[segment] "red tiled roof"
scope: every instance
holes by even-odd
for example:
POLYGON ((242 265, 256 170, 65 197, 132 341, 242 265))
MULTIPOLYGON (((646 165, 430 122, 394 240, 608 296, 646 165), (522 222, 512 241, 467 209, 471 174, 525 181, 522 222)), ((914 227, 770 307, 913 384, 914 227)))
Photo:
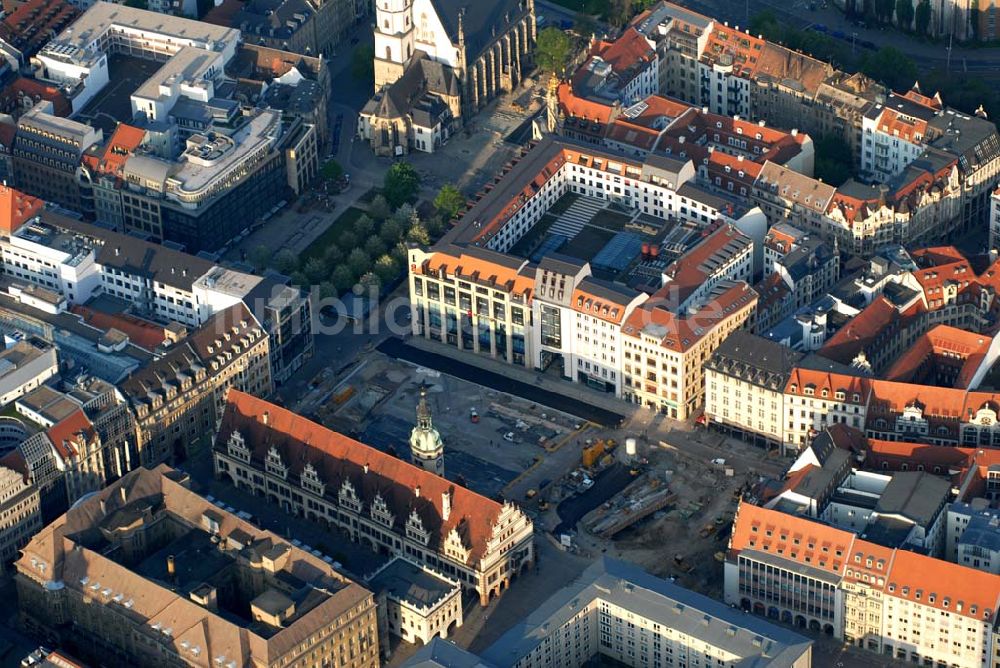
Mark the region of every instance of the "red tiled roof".
POLYGON ((609 105, 599 103, 578 96, 573 92, 572 85, 568 82, 564 82, 558 85, 556 92, 557 101, 563 114, 568 117, 584 119, 606 125, 611 119, 613 108, 609 105))
POLYGON ((819 351, 820 355, 845 364, 850 364, 858 354, 864 351, 891 325, 899 320, 899 314, 895 306, 884 297, 879 296, 825 342, 819 351))
POLYGON ((92 424, 85 414, 82 409, 78 409, 61 421, 52 426, 46 433, 58 453, 64 461, 77 455, 76 444, 77 440, 82 437, 86 442, 90 442, 97 436, 92 424))
POLYGON ((106 330, 114 328, 128 335, 130 342, 149 351, 156 349, 166 338, 164 328, 142 319, 128 314, 112 314, 94 310, 83 305, 73 305, 70 310, 84 318, 85 322, 99 329, 106 330))
POLYGON ((915 341, 908 350, 903 353, 883 375, 886 380, 905 382, 913 381, 929 362, 935 366, 942 364, 960 367, 953 387, 963 388, 968 387, 975 373, 981 365, 992 342, 990 337, 941 324, 936 326, 915 341))
POLYGON ((32 106, 40 100, 52 102, 54 115, 65 117, 72 113, 72 106, 68 99, 59 88, 41 82, 37 80, 24 77, 18 77, 0 92, 0 109, 5 113, 14 113, 25 97, 30 99, 32 106))
POLYGON ((70 24, 80 13, 76 7, 62 0, 28 0, 4 17, 0 29, 0 37, 22 52, 26 59, 36 54, 44 44, 70 24))
POLYGON ((912 601, 950 613, 985 621, 992 620, 1000 598, 1000 576, 902 549, 891 549, 857 538, 853 533, 804 518, 762 508, 741 501, 734 522, 730 547, 731 557, 745 550, 767 552, 780 559, 821 569, 850 581, 862 581, 872 588, 884 591, 887 595, 912 601))
POLYGON ((610 64, 615 73, 621 75, 630 70, 656 59, 656 52, 647 39, 634 28, 628 28, 613 42, 598 41, 591 52, 610 64))
POLYGON ((848 404, 866 405, 870 388, 870 379, 858 376, 854 376, 838 373, 797 367, 792 370, 784 390, 786 394, 790 394, 798 396, 812 396, 848 404), (844 399, 836 399, 836 392, 844 392, 844 399), (812 388, 812 395, 807 394, 807 388, 812 388))
POLYGON ((127 159, 142 143, 145 136, 145 131, 141 129, 121 122, 116 128, 111 138, 105 147, 103 153, 93 166, 97 171, 107 174, 120 175, 127 159))
POLYGON ((42 200, 26 194, 5 185, 0 185, 0 230, 8 235, 19 228, 23 224, 45 206, 42 200))
POLYGON ((764 552, 837 575, 843 575, 848 557, 856 539, 853 533, 798 517, 741 502, 738 508, 730 542, 730 551, 735 554, 747 549, 764 552))
POLYGON ((298 476, 309 461, 332 493, 337 494, 344 480, 349 480, 367 508, 377 494, 382 496, 401 527, 415 510, 432 538, 431 546, 439 549, 452 529, 458 531, 474 560, 483 556, 502 506, 496 502, 438 476, 320 425, 283 408, 236 390, 230 390, 217 440, 217 447, 224 447, 233 431, 239 431, 257 461, 263 461, 272 446, 277 449, 293 475, 298 476), (442 496, 450 492, 453 496, 449 519, 442 518, 442 496))

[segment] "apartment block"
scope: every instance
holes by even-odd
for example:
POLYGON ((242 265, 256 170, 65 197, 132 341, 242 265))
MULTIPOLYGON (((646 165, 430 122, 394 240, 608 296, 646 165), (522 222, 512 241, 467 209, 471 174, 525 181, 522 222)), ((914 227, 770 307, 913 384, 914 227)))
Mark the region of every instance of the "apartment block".
POLYGON ((324 560, 242 520, 187 489, 185 475, 163 466, 153 470, 139 469, 68 511, 32 538, 16 564, 19 611, 24 626, 58 644, 71 643, 83 659, 97 662, 112 660, 129 666, 168 662, 175 665, 216 665, 307 666, 318 662, 333 666, 378 666, 379 644, 373 593, 340 574, 324 560))
POLYGON ((11 563, 17 558, 20 550, 43 525, 42 519, 39 490, 30 483, 23 458, 15 451, 0 458, 0 572, 7 572, 11 563))

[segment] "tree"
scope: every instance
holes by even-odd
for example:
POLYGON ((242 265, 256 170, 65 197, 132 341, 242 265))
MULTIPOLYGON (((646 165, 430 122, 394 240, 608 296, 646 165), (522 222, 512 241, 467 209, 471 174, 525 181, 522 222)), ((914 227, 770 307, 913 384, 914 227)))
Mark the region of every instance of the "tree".
POLYGON ((359 239, 366 239, 372 235, 375 229, 375 223, 369 216, 362 214, 354 223, 353 228, 359 239))
POLYGON ((407 233, 407 241, 418 245, 427 246, 430 244, 430 240, 428 232, 422 223, 414 223, 409 229, 407 233))
POLYGON ((413 166, 405 162, 394 162, 385 174, 383 186, 383 194, 390 207, 399 207, 415 197, 419 189, 420 183, 420 178, 413 166))
POLYGON ((894 0, 875 0, 874 5, 874 12, 877 20, 881 23, 887 23, 891 22, 895 4, 894 0))
POLYGON ((979 2, 978 0, 971 0, 970 5, 968 19, 971 25, 971 41, 975 42, 979 42, 979 23, 980 19, 979 2))
POLYGON ((351 289, 355 282, 354 274, 346 264, 341 264, 336 267, 332 273, 330 280, 339 295, 351 289))
POLYGON ((927 35, 930 24, 932 11, 931 9, 930 0, 920 0, 916 8, 914 20, 915 22, 915 31, 921 35, 927 35))
POLYGON ((386 249, 385 245, 379 237, 374 235, 367 238, 364 244, 364 249, 370 257, 377 257, 384 253, 386 249))
POLYGON ((146 10, 148 9, 148 4, 147 0, 127 0, 123 3, 126 6, 139 9, 146 10))
POLYGON ((384 196, 380 194, 374 197, 368 208, 368 214, 374 219, 381 222, 391 215, 391 210, 384 196))
POLYGON ((328 160, 323 166, 320 173, 322 178, 328 181, 335 181, 340 179, 343 175, 344 171, 337 161, 333 160, 328 160))
POLYGON ((535 60, 538 67, 541 71, 552 73, 558 76, 562 76, 569 62, 572 49, 572 43, 568 35, 559 29, 550 27, 538 32, 536 41, 535 60))
POLYGON ((575 32, 584 37, 589 37, 598 31, 598 27, 597 23, 591 15, 579 10, 574 17, 574 28, 575 32))
POLYGON ((396 261, 390 254, 382 254, 377 260, 375 266, 375 273, 378 277, 382 285, 385 285, 398 277, 400 270, 396 261))
POLYGON ((917 76, 917 69, 913 61, 900 51, 892 47, 884 46, 876 52, 866 54, 861 60, 861 69, 863 73, 895 90, 907 90, 915 83, 917 76))
POLYGON ((291 285, 302 286, 308 285, 309 281, 305 274, 300 271, 296 271, 291 273, 290 277, 291 285))
POLYGON ((358 236, 353 232, 348 230, 341 233, 338 243, 339 247, 344 251, 348 251, 358 246, 358 236))
POLYGON ((399 222, 391 218, 383 223, 379 231, 379 237, 387 246, 391 246, 397 243, 402 237, 404 227, 399 222))
POLYGON ((335 266, 343 260, 343 253, 339 246, 332 244, 326 248, 323 255, 323 259, 326 264, 331 267, 335 266))
POLYGON ((319 258, 314 257, 307 260, 303 268, 303 272, 307 278, 310 284, 317 284, 323 281, 329 272, 328 266, 319 258))
POLYGON ((831 185, 838 187, 845 182, 852 176, 854 169, 854 161, 850 146, 840 138, 834 135, 824 135, 816 141, 814 146, 815 156, 814 172, 816 177, 831 185))
POLYGON ((911 0, 896 0, 896 17, 897 25, 904 30, 909 30, 913 28, 914 14, 914 8, 911 0))
POLYGON ((289 274, 293 272, 297 269, 299 263, 299 259, 296 253, 289 249, 283 248, 274 255, 273 262, 274 267, 280 272, 284 274, 289 274))
POLYGON ((320 299, 330 299, 335 298, 338 294, 336 287, 331 281, 322 281, 319 286, 319 295, 320 299))
POLYGON ((466 199, 455 185, 451 184, 446 184, 442 186, 434 200, 434 205, 438 212, 445 218, 449 220, 453 218, 456 214, 466 203, 466 199))
POLYGON ((354 276, 360 276, 369 270, 371 261, 367 253, 362 248, 356 248, 348 255, 347 264, 354 276))
POLYGON ((267 267, 271 260, 272 256, 271 249, 261 243, 249 252, 249 260, 256 272, 261 272, 267 267))
POLYGON ((356 47, 352 55, 351 71, 354 78, 360 81, 366 81, 370 80, 374 83, 374 47, 370 45, 356 47))
POLYGON ((435 214, 426 220, 424 224, 428 232, 429 236, 433 239, 440 237, 444 230, 445 225, 441 215, 435 214))

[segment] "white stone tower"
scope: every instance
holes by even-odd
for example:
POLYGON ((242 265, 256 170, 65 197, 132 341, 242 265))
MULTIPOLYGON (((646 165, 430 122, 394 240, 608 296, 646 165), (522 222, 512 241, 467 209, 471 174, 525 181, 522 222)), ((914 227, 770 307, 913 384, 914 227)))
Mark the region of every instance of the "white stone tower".
POLYGON ((376 22, 374 34, 374 48, 375 92, 380 91, 384 86, 392 83, 401 77, 414 52, 414 29, 412 0, 375 0, 376 8, 376 22))
POLYGON ((438 431, 433 427, 431 414, 426 397, 426 387, 422 385, 420 389, 420 398, 417 408, 417 424, 411 433, 410 442, 412 460, 413 464, 440 476, 444 476, 444 447, 438 431))

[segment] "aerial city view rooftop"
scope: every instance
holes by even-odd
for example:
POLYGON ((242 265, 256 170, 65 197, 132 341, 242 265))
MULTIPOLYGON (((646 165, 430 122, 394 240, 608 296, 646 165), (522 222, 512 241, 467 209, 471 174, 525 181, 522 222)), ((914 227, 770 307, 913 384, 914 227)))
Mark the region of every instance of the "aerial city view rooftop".
POLYGON ((1 0, 0 23, 0 590, 0 666, 54 668, 191 666, 201 668, 894 668, 1000 668, 1000 133, 1000 0, 95 0, 1 0))

